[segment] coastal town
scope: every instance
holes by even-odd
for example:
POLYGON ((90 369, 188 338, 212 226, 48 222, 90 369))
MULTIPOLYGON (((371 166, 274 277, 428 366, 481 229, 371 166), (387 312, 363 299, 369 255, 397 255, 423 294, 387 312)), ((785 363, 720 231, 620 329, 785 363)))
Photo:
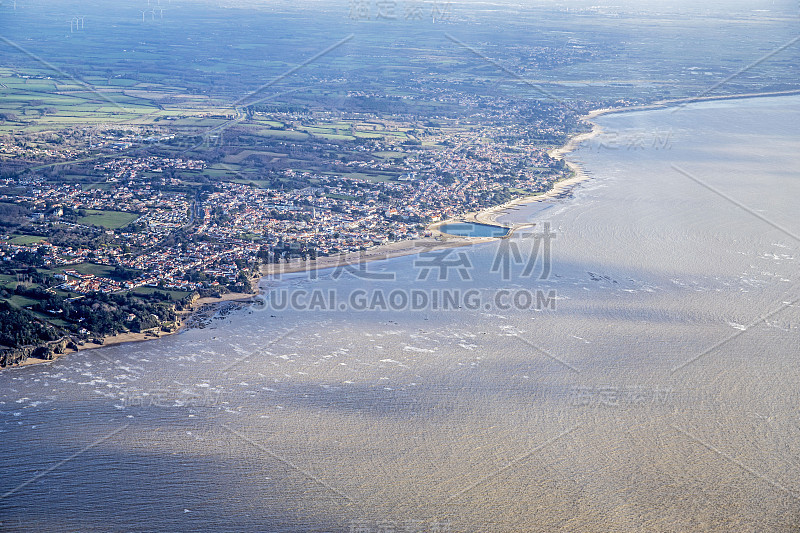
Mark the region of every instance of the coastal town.
MULTIPOLYGON (((431 238, 431 224, 543 192, 573 173, 560 158, 548 154, 554 145, 540 141, 543 137, 564 140, 568 130, 536 125, 529 128, 473 124, 468 127, 423 127, 406 119, 382 120, 383 135, 370 133, 358 143, 332 142, 330 136, 310 134, 306 140, 275 140, 269 154, 326 153, 327 158, 316 165, 262 165, 253 157, 254 170, 226 162, 241 161, 249 152, 229 142, 216 141, 225 148, 186 154, 183 143, 175 149, 175 136, 155 127, 73 133, 69 141, 36 143, 5 136, 2 147, 4 160, 15 164, 46 161, 50 165, 7 174, 0 178, 0 291, 6 323, 22 323, 20 312, 35 317, 24 337, 8 331, 1 340, 2 366, 23 362, 28 356, 48 359, 67 349, 122 334, 158 335, 176 329, 175 310, 188 308, 197 298, 251 293, 264 265, 304 261, 312 267, 318 258, 368 250, 393 242, 431 238)), ((283 113, 267 117, 280 128, 307 133, 311 124, 333 120, 324 113, 316 115, 283 113)), ((360 117, 350 125, 353 131, 377 131, 376 120, 360 117)))
MULTIPOLYGON (((473 96, 458 90, 440 91, 434 87, 423 91, 443 112, 419 115, 412 100, 359 91, 347 93, 353 104, 385 107, 403 112, 328 109, 309 105, 252 105, 210 108, 177 107, 164 110, 163 116, 40 131, 22 129, 0 136, 0 313, 6 323, 28 326, 0 332, 0 366, 21 363, 29 356, 47 359, 57 353, 63 338, 76 348, 123 335, 160 335, 180 328, 179 313, 207 300, 252 295, 261 274, 313 269, 350 256, 378 257, 381 249, 413 251, 419 243, 431 244, 442 238, 436 223, 466 217, 512 201, 541 195, 575 174, 559 150, 572 137, 592 129, 579 118, 579 108, 535 100, 473 96)), ((25 126, 34 110, 0 120, 25 126)), ((625 106, 634 102, 616 99, 603 104, 625 106)), ((583 111, 600 103, 587 101, 579 103, 583 111)), ((47 77, 30 79, 50 83, 47 77)))
MULTIPOLYGON (((150 286, 186 292, 219 288, 246 292, 259 264, 359 251, 395 241, 416 239, 429 234, 429 224, 496 205, 517 197, 541 193, 570 174, 562 161, 550 157, 546 149, 531 142, 485 142, 486 137, 509 138, 511 132, 500 129, 445 133, 429 130, 424 145, 373 140, 351 150, 359 156, 340 164, 342 173, 324 173, 286 168, 271 172, 280 180, 281 187, 260 186, 258 182, 223 178, 197 186, 198 175, 208 169, 207 161, 180 157, 138 156, 113 156, 94 161, 88 169, 95 182, 61 180, 31 172, 0 180, 0 204, 18 209, 0 237, 0 257, 5 265, 24 254, 35 256, 37 263, 59 281, 52 289, 75 295, 96 292, 112 293, 150 286), (127 276, 102 276, 69 267, 88 263, 115 268, 127 276), (355 176, 392 170, 393 177, 379 180, 355 176)), ((298 143, 283 143, 286 151, 297 147, 298 143)))

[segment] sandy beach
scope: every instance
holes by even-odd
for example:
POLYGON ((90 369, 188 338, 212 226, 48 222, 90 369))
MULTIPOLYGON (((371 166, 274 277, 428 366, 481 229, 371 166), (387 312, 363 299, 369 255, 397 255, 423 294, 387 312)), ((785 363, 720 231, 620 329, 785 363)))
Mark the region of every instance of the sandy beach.
MULTIPOLYGON (((558 181, 547 191, 539 194, 527 196, 515 199, 500 205, 488 208, 479 212, 469 213, 458 220, 498 226, 497 219, 510 209, 536 202, 541 202, 553 200, 562 197, 578 184, 590 178, 580 166, 568 161, 564 161, 573 173, 571 177, 558 181)), ((549 151, 548 155, 552 158, 558 160, 564 160, 565 156, 578 148, 580 144, 602 133, 602 128, 591 120, 603 114, 620 111, 620 109, 609 108, 595 110, 581 117, 582 121, 592 125, 591 131, 578 134, 571 137, 564 146, 549 151)), ((511 234, 520 227, 511 227, 511 234)))
MULTIPOLYGON (((595 123, 594 119, 607 114, 643 111, 690 104, 697 102, 790 95, 800 93, 796 90, 759 93, 750 93, 720 96, 701 96, 689 98, 665 100, 659 101, 652 104, 614 108, 602 108, 593 110, 579 118, 592 126, 591 131, 578 134, 571 137, 564 146, 552 150, 548 153, 553 159, 562 160, 570 153, 574 151, 584 142, 590 140, 603 132, 602 127, 595 123)), ((559 198, 568 193, 573 187, 589 178, 585 171, 579 165, 569 161, 564 161, 574 174, 570 177, 557 182, 545 193, 518 198, 497 206, 473 213, 469 213, 451 222, 473 222, 491 225, 497 225, 496 220, 510 209, 531 203, 547 201, 559 198)))

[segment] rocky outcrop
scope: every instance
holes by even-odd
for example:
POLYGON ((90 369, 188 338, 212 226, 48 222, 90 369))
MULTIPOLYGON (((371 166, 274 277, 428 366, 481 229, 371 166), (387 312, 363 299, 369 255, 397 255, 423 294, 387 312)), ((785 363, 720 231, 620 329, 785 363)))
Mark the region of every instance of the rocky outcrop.
POLYGON ((25 347, 5 349, 0 354, 0 368, 2 368, 23 363, 27 358, 31 356, 36 348, 32 346, 23 346, 25 347))
POLYGON ((34 357, 49 360, 54 359, 56 355, 64 354, 68 349, 77 350, 77 345, 74 340, 68 337, 63 337, 61 339, 37 346, 24 346, 16 348, 8 348, 0 351, 0 368, 16 365, 23 363, 30 357, 34 357))

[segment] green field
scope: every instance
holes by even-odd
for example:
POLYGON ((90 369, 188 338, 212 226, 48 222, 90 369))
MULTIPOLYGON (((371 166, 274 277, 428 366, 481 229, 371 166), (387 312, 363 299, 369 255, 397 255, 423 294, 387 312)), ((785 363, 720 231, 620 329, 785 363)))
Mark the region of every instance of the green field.
POLYGON ((163 289, 155 287, 138 287, 131 292, 135 294, 146 296, 152 295, 153 293, 158 292, 169 294, 172 300, 175 301, 179 300, 191 294, 191 292, 185 291, 163 289))
POLYGON ((55 326, 59 327, 63 327, 65 328, 69 327, 73 324, 63 319, 48 317, 44 317, 47 321, 55 326))
POLYGON ((337 134, 317 133, 313 133, 314 136, 317 137, 329 140, 350 141, 355 140, 355 136, 337 134))
POLYGON ((18 308, 22 308, 36 304, 38 300, 33 299, 18 295, 12 295, 7 301, 12 305, 18 308))
POLYGON ((322 174, 335 175, 355 179, 365 180, 375 182, 382 182, 393 181, 397 179, 398 173, 375 171, 370 173, 362 172, 339 173, 325 172, 322 174))
POLYGON ((138 218, 138 215, 130 213, 115 211, 87 210, 87 216, 79 217, 77 223, 85 225, 91 225, 103 227, 107 229, 117 229, 126 226, 138 218))
POLYGON ((225 157, 225 162, 237 164, 242 162, 243 160, 252 155, 276 158, 281 158, 285 157, 289 154, 266 151, 248 150, 244 150, 235 155, 229 155, 225 157))
POLYGON ((250 185, 257 188, 268 188, 272 182, 263 180, 235 179, 231 179, 230 182, 235 183, 250 185))
POLYGON ((17 280, 16 276, 12 275, 0 274, 0 287, 11 289, 15 288, 17 284, 17 280))
POLYGON ((14 236, 9 242, 13 244, 20 245, 29 245, 38 243, 46 239, 41 236, 25 235, 14 236))
POLYGON ((373 152, 373 156, 378 157, 385 159, 400 159, 404 158, 410 154, 404 152, 388 151, 384 151, 380 152, 373 152))
POLYGON ((266 137, 271 137, 290 140, 304 140, 308 138, 309 134, 302 132, 291 130, 279 130, 264 129, 253 132, 253 135, 256 135, 266 137))
POLYGON ((109 266, 92 263, 81 263, 79 264, 64 266, 48 270, 49 273, 55 274, 62 273, 66 270, 74 270, 85 275, 94 275, 100 277, 111 277, 111 274, 115 268, 109 266))

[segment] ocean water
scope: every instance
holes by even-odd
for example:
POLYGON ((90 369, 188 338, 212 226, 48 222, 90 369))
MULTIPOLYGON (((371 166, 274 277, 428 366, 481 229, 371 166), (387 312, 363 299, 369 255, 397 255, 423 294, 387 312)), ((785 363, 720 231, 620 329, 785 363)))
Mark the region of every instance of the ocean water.
POLYGON ((797 149, 800 97, 698 103, 678 109, 608 115, 597 119, 606 131, 570 156, 592 176, 566 200, 516 209, 498 222, 537 222, 537 226, 504 241, 344 268, 262 281, 265 297, 250 308, 212 320, 208 326, 155 341, 82 352, 46 365, 0 371, 0 531, 391 531, 780 531, 800 528, 800 316, 798 312, 800 153, 797 149))

